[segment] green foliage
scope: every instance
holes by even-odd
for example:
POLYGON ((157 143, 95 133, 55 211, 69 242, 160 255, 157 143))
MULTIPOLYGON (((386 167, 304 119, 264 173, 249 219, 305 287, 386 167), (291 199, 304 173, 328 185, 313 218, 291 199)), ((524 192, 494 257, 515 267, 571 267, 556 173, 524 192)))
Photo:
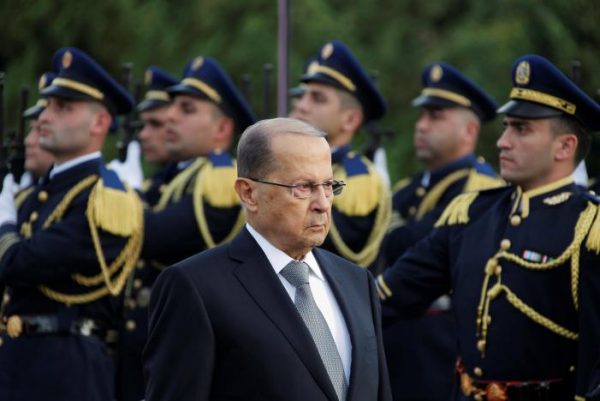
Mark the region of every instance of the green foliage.
MULTIPOLYGON (((335 38, 347 42, 367 69, 378 72, 378 81, 389 103, 389 112, 381 124, 394 129, 396 136, 385 141, 392 177, 397 179, 416 170, 418 166, 413 157, 412 134, 416 112, 409 103, 420 92, 420 72, 425 65, 440 60, 452 63, 485 88, 502 104, 510 91, 510 69, 514 58, 525 53, 538 53, 550 59, 568 74, 572 58, 582 62, 582 87, 592 95, 600 85, 600 76, 595 74, 600 38, 597 22, 600 18, 600 3, 589 0, 456 0, 434 1, 408 0, 301 0, 290 0, 290 85, 294 85, 308 56, 315 54, 324 41, 335 38)), ((34 93, 38 76, 50 68, 51 55, 61 46, 77 46, 90 53, 117 76, 122 62, 133 61, 135 81, 142 81, 145 67, 154 63, 179 75, 188 59, 200 54, 212 56, 219 60, 238 83, 244 74, 251 78, 251 104, 262 115, 263 65, 268 62, 276 66, 271 75, 272 116, 275 111, 277 44, 277 1, 269 0, 238 1, 216 0, 106 0, 102 1, 80 0, 5 0, 0 5, 2 41, 0 45, 0 69, 6 71, 6 118, 8 126, 17 126, 18 93, 22 85, 28 85, 34 93)), ((479 152, 492 162, 496 162, 495 142, 502 128, 500 121, 484 126, 479 152)), ((358 142, 366 141, 363 133, 358 142)))

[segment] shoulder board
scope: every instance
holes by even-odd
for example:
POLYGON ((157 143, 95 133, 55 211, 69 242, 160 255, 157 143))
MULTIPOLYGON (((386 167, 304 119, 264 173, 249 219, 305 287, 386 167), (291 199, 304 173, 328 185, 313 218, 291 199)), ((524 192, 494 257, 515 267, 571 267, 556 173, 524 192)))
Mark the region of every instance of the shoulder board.
POLYGON ((435 224, 435 227, 447 225, 465 224, 469 222, 469 211, 472 204, 478 199, 483 199, 490 196, 496 196, 501 193, 508 190, 512 190, 511 186, 506 185, 499 187, 486 189, 478 191, 467 192, 459 195, 451 201, 435 224))
POLYGON ((369 169, 367 164, 370 163, 367 159, 358 154, 354 152, 348 152, 344 158, 342 162, 347 177, 349 177, 364 174, 369 174, 369 169))
POLYGON ((344 167, 343 172, 337 172, 336 179, 344 181, 346 185, 342 194, 334 198, 334 207, 342 213, 349 216, 366 216, 376 209, 381 202, 384 193, 389 194, 389 190, 384 183, 382 179, 368 160, 360 156, 356 156, 345 159, 348 163, 344 162, 344 167))
MULTIPOLYGON (((600 198, 596 194, 591 191, 581 191, 583 198, 589 202, 587 209, 582 212, 579 219, 580 220, 585 219, 585 214, 595 212, 595 216, 593 221, 590 226, 587 236, 586 244, 586 248, 591 251, 600 254, 600 198)), ((579 220, 576 226, 579 226, 579 220)))
POLYGON ((493 177, 497 177, 497 174, 491 165, 488 164, 483 157, 478 157, 473 167, 478 173, 493 177))
POLYGON ((409 185, 411 183, 412 179, 411 177, 405 177, 397 182, 393 187, 393 193, 395 193, 403 189, 409 185))
POLYGON ((212 153, 209 156, 209 162, 201 170, 196 180, 194 191, 195 195, 201 195, 212 207, 227 208, 240 204, 239 198, 235 190, 235 183, 237 176, 237 168, 235 162, 227 152, 221 153, 212 153))
POLYGON ((142 207, 141 201, 137 194, 131 188, 127 188, 119 179, 115 172, 106 168, 105 166, 101 166, 99 171, 100 175, 100 179, 95 184, 88 200, 88 219, 98 227, 110 233, 126 237, 130 235, 142 226, 141 216, 138 212, 142 207))
POLYGON ((234 163, 233 159, 228 152, 222 152, 219 151, 215 152, 211 152, 208 157, 211 164, 216 167, 233 167, 234 163))

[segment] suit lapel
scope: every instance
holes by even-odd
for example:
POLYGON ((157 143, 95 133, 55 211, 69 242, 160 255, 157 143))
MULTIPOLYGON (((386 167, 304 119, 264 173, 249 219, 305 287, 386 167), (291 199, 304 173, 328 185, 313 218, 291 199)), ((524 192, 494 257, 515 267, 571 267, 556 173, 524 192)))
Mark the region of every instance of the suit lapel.
POLYGON ((355 384, 360 377, 360 372, 364 372, 364 360, 361 356, 366 346, 364 337, 359 334, 365 331, 360 328, 360 319, 358 315, 358 308, 353 303, 358 301, 348 292, 355 287, 355 283, 350 283, 348 272, 344 272, 344 267, 336 264, 328 254, 318 249, 314 249, 313 251, 325 276, 332 290, 343 315, 350 337, 352 348, 351 368, 349 386, 346 401, 354 400, 355 384))
POLYGON ((336 394, 310 334, 280 280, 272 269, 268 260, 256 242, 245 228, 231 243, 230 250, 230 257, 242 263, 234 270, 234 274, 257 304, 277 327, 292 346, 325 394, 333 401, 337 401, 336 394))

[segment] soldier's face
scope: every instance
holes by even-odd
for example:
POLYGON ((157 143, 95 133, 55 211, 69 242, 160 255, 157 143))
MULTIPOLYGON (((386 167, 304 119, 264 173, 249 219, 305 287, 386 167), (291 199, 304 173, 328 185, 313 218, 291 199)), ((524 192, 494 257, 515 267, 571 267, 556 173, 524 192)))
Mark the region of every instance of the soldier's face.
POLYGON ((191 96, 187 95, 177 95, 168 110, 167 115, 166 142, 167 151, 172 158, 176 160, 183 160, 195 157, 208 155, 213 150, 213 139, 217 134, 220 122, 224 117, 222 113, 214 103, 191 96))
POLYGON ((48 170, 54 161, 54 157, 50 153, 43 149, 41 147, 39 143, 40 135, 40 125, 37 119, 32 119, 30 122, 30 129, 28 134, 25 139, 25 169, 31 173, 36 177, 42 177, 48 170))
POLYGON ((414 142, 417 159, 423 163, 429 169, 435 169, 451 162, 458 157, 458 152, 464 145, 464 139, 466 127, 465 117, 462 109, 456 108, 422 108, 415 126, 414 142))
POLYGON ((555 158, 560 146, 560 138, 554 135, 551 130, 551 119, 539 119, 531 120, 506 116, 504 120, 504 130, 497 143, 499 150, 500 173, 503 179, 521 187, 525 190, 533 189, 561 178, 556 176, 556 167, 555 158))
POLYGON ((67 160, 97 149, 90 149, 94 144, 101 145, 103 138, 99 139, 97 136, 102 129, 98 116, 102 106, 93 102, 71 100, 49 96, 47 106, 39 117, 40 129, 39 143, 42 148, 53 154, 57 161, 67 160))
POLYGON ((166 144, 167 118, 168 106, 153 109, 140 113, 140 118, 143 124, 143 127, 138 135, 141 145, 144 158, 149 162, 156 163, 162 163, 166 162, 170 159, 166 144))
POLYGON ((341 131, 341 126, 343 117, 343 113, 341 101, 336 89, 330 86, 317 83, 308 83, 302 95, 294 102, 290 117, 299 119, 308 123, 319 129, 327 134, 327 140, 331 143, 341 131))
MULTIPOLYGON (((270 242, 293 258, 301 258, 314 247, 322 244, 329 230, 331 218, 332 197, 326 197, 322 187, 318 187, 308 199, 296 199, 288 188, 253 182, 257 203, 253 221, 258 225, 258 229, 270 242)), ((283 134, 272 137, 271 147, 276 158, 275 169, 265 177, 252 177, 273 182, 292 185, 302 182, 319 183, 331 180, 333 176, 330 149, 324 138, 293 134, 283 134)))

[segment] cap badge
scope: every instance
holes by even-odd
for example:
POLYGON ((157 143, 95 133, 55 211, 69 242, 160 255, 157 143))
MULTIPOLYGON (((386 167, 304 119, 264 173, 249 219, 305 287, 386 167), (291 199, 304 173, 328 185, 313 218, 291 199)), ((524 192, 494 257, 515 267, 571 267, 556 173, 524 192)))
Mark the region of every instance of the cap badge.
POLYGON ((526 61, 522 61, 517 67, 515 73, 515 81, 517 84, 524 85, 528 84, 530 79, 530 64, 526 61))
POLYGON ((38 88, 40 91, 46 87, 47 81, 46 75, 45 74, 41 76, 38 83, 38 88))
POLYGON ((328 43, 322 48, 321 53, 321 58, 324 60, 328 59, 332 54, 334 50, 334 48, 332 44, 330 43, 328 43))
POLYGON ((66 51, 63 56, 62 61, 62 65, 65 69, 69 68, 72 63, 72 61, 73 57, 71 52, 70 51, 66 51))
POLYGON ((204 60, 203 57, 199 56, 194 59, 192 66, 192 70, 196 70, 200 69, 203 64, 204 60))
POLYGON ((307 73, 308 75, 312 75, 316 73, 318 71, 319 63, 316 61, 314 61, 310 63, 307 69, 307 73))
POLYGON ((434 66, 433 66, 430 72, 430 78, 433 82, 437 82, 442 78, 443 74, 443 70, 441 66, 440 65, 436 65, 434 66))
POLYGON ((144 78, 144 82, 147 86, 151 84, 152 80, 152 71, 150 70, 146 70, 144 78))

